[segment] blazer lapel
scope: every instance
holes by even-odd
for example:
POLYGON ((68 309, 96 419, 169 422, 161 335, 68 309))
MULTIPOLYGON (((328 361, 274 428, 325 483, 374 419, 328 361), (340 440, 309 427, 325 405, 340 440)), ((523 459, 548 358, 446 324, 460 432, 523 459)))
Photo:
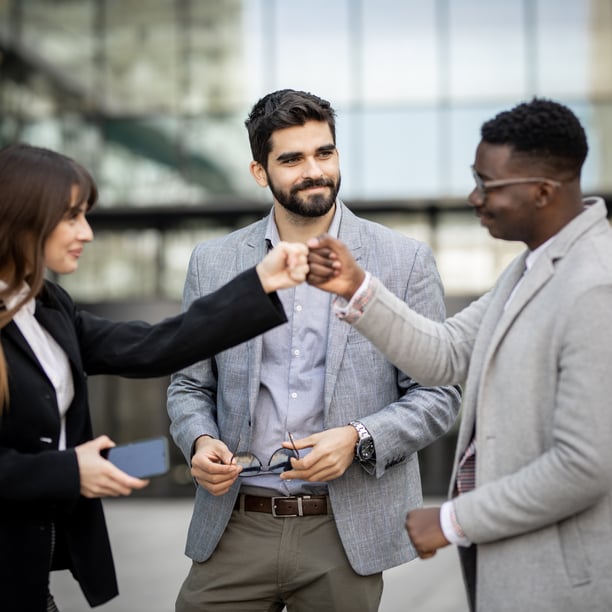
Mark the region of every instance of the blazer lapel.
POLYGON ((49 305, 43 299, 37 299, 35 313, 35 317, 41 325, 54 339, 67 355, 74 368, 82 369, 80 349, 74 328, 68 323, 65 315, 57 309, 49 305))
POLYGON ((38 364, 42 372, 42 368, 30 346, 27 342, 14 321, 11 321, 1 330, 3 335, 28 356, 33 361, 38 364))
MULTIPOLYGON (((338 372, 344 355, 351 326, 341 320, 331 311, 329 315, 328 338, 326 357, 326 371, 324 393, 324 404, 325 416, 327 416, 330 407, 338 372)), ((338 236, 347 246, 359 265, 367 270, 367 264, 363 263, 364 255, 361 242, 359 219, 338 199, 342 213, 338 236)))
MULTIPOLYGON (((259 391, 262 360, 262 352, 263 340, 261 334, 246 342, 246 348, 249 367, 248 398, 249 413, 252 417, 254 411, 259 391)), ((269 216, 265 217, 256 225, 245 239, 245 246, 242 250, 241 271, 255 266, 264 258, 267 253, 268 249, 265 238, 265 234, 269 216)))
MULTIPOLYGON (((66 325, 66 320, 60 311, 50 306, 42 299, 36 299, 36 304, 34 316, 38 322, 53 338, 66 353, 73 364, 79 367, 81 362, 80 355, 80 350, 73 329, 66 325)), ((15 323, 12 320, 1 332, 24 352, 29 358, 36 362, 43 373, 45 372, 32 349, 15 323)))

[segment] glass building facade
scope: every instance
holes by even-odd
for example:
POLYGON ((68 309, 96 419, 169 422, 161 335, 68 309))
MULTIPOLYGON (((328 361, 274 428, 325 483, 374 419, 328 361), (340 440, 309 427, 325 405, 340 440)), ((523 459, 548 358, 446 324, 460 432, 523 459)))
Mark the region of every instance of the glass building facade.
MULTIPOLYGON (((53 148, 78 159, 92 171, 100 188, 100 203, 90 216, 97 240, 87 247, 78 274, 58 279, 79 302, 110 316, 156 319, 177 311, 189 256, 196 243, 244 225, 265 214, 271 205, 270 194, 256 186, 248 171, 250 153, 244 121, 253 102, 270 91, 287 87, 310 91, 330 100, 337 112, 337 134, 343 175, 341 197, 357 212, 431 244, 445 285, 449 313, 488 289, 522 245, 494 240, 481 228, 465 201, 473 183, 469 172, 483 120, 537 95, 562 101, 576 112, 588 131, 590 151, 583 177, 585 194, 612 194, 612 0, 251 0, 0 0, 0 144, 21 141, 53 148)), ((99 428, 127 439, 165 429, 164 381, 135 382, 104 379, 92 382, 92 398, 99 428), (155 419, 146 420, 133 405, 154 404, 155 419)))

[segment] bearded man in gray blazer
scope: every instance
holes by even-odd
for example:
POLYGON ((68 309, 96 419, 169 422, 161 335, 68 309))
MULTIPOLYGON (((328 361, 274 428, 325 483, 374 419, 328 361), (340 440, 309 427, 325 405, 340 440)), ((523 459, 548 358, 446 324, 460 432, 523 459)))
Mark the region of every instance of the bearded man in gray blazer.
MULTIPOLYGON (((417 452, 448 431, 456 419, 460 398, 456 387, 425 387, 400 372, 355 331, 330 316, 330 296, 304 283, 295 291, 278 292, 291 321, 277 333, 266 334, 176 374, 167 393, 172 436, 190 464, 198 488, 185 552, 194 562, 177 598, 177 612, 214 610, 231 612, 287 609, 291 612, 377 611, 382 591, 382 571, 416 557, 402 524, 406 511, 422 505, 417 452)), ((337 198, 340 176, 335 134, 335 113, 328 102, 306 92, 283 90, 266 95, 253 108, 246 122, 254 160, 249 168, 258 185, 271 190, 275 204, 269 216, 225 237, 198 245, 192 255, 184 295, 185 306, 259 260, 278 240, 304 241, 325 231, 341 237, 361 263, 376 271, 393 293, 425 316, 440 320, 444 318, 443 292, 432 254, 426 245, 356 216, 337 198)))
POLYGON ((535 99, 500 114, 483 125, 473 170, 476 186, 468 198, 482 223, 494 238, 523 241, 529 249, 509 265, 491 291, 443 324, 417 314, 364 272, 340 243, 332 238, 310 241, 311 282, 353 301, 345 311, 356 328, 369 339, 395 364, 423 384, 448 384, 466 379, 462 416, 449 499, 441 508, 412 509, 406 519, 407 530, 421 557, 426 558, 450 543, 458 543, 471 607, 482 612, 609 612, 612 608, 612 377, 609 372, 612 353, 612 234, 604 201, 599 198, 582 199, 579 175, 588 150, 585 132, 573 112, 554 101, 535 99))

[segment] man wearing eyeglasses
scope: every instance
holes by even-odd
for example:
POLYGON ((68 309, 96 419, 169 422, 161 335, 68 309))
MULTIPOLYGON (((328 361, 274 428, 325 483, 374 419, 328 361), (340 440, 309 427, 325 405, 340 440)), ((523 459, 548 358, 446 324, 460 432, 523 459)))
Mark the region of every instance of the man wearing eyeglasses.
POLYGON ((552 101, 536 99, 501 113, 483 125, 473 170, 476 186, 468 198, 481 222, 493 237, 524 242, 528 249, 507 267, 492 290, 444 323, 432 322, 409 308, 357 264, 345 247, 331 236, 310 241, 310 282, 352 301, 342 311, 360 332, 384 352, 391 361, 423 384, 447 384, 466 379, 461 421, 449 499, 442 507, 411 510, 405 525, 420 556, 427 559, 449 543, 458 544, 471 609, 483 612, 564 612, 612 610, 612 377, 609 372, 612 355, 612 232, 602 198, 581 198, 580 174, 588 149, 585 131, 569 108, 552 101))
MULTIPOLYGON (((407 510, 423 505, 417 452, 449 430, 456 418, 460 399, 457 387, 424 387, 399 371, 357 333, 331 315, 331 296, 304 283, 295 290, 278 292, 290 321, 275 333, 268 333, 175 375, 169 389, 168 402, 172 434, 191 465, 197 488, 186 553, 194 562, 177 598, 177 612, 287 610, 291 612, 375 612, 382 594, 382 571, 416 557, 402 523, 407 510)), ((281 240, 302 242, 325 231, 343 239, 363 263, 375 270, 399 298, 424 315, 441 321, 444 316, 443 293, 431 250, 422 243, 355 216, 338 198, 340 174, 335 134, 335 113, 328 102, 306 92, 283 90, 266 95, 253 108, 246 122, 253 156, 250 169, 257 184, 270 189, 274 202, 270 216, 220 239, 198 245, 192 255, 184 295, 185 304, 217 287, 281 240)))

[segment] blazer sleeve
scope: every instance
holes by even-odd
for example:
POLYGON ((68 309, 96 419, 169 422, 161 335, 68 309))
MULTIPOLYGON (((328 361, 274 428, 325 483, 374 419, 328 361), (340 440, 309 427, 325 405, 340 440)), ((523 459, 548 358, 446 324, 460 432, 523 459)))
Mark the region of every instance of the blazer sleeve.
MULTIPOLYGON (((430 385, 423 381, 417 381, 409 370, 394 369, 398 394, 394 401, 369 414, 359 418, 372 434, 376 448, 376 477, 382 477, 388 468, 430 444, 448 431, 455 421, 459 410, 461 394, 459 387, 430 385)), ((421 243, 416 247, 406 248, 401 262, 411 262, 409 274, 390 275, 381 266, 378 271, 388 275, 385 281, 391 282, 394 277, 402 278, 405 284, 401 288, 395 283, 395 291, 403 291, 402 298, 388 291, 399 304, 435 321, 443 320, 445 313, 442 286, 432 252, 427 245, 421 243)), ((410 342, 404 344, 404 351, 412 352, 410 342)))
MULTIPOLYGON (((214 356, 187 367, 173 373, 167 393, 167 408, 170 419, 170 432, 175 442, 182 452, 188 464, 190 465, 194 441, 204 433, 219 438, 217 418, 217 369, 214 356)), ((222 282, 219 278, 236 270, 237 263, 228 263, 228 267, 221 272, 214 266, 214 257, 224 256, 224 252, 208 244, 202 244, 195 248, 190 259, 183 292, 183 305, 185 309, 212 290, 213 283, 222 282)))
POLYGON ((241 343, 286 321, 286 315, 276 293, 265 294, 255 270, 251 268, 240 274, 218 290, 194 301, 186 312, 153 325, 141 321, 111 322, 87 312, 75 310, 74 316, 84 371, 89 374, 114 374, 129 377, 152 377, 170 374, 177 370, 241 343))

